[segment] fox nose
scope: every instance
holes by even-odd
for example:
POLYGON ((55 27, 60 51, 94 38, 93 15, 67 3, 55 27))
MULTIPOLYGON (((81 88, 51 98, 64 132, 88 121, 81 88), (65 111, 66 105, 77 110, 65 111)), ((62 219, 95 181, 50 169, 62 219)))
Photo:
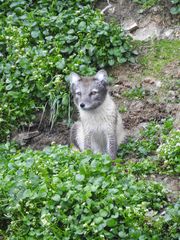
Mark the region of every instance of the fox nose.
POLYGON ((82 102, 80 105, 81 108, 84 108, 85 106, 84 102, 83 104, 82 102))

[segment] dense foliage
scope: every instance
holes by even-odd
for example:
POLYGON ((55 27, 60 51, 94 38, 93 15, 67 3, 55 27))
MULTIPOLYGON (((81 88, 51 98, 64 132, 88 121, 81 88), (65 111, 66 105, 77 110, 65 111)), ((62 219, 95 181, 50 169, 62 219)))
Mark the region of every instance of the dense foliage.
MULTIPOLYGON (((42 151, 25 150, 27 151, 15 154, 13 149, 9 161, 0 160, 0 218, 1 234, 11 240, 30 239, 67 239, 128 239, 152 239, 156 240, 163 239, 178 239, 177 226, 178 212, 179 204, 172 205, 168 202, 166 192, 160 184, 148 180, 137 178, 128 172, 128 167, 117 163, 115 167, 107 156, 93 155, 89 152, 83 153, 75 152, 65 147, 57 146, 53 146, 42 151)), ((11 146, 7 144, 2 148, 6 156, 11 146)), ((4 153, 1 149, 1 157, 4 153)))
POLYGON ((59 112, 63 116, 67 111, 69 104, 69 92, 65 78, 72 71, 76 71, 82 74, 91 75, 99 68, 117 63, 122 63, 132 60, 130 52, 131 47, 129 38, 125 36, 121 29, 117 24, 104 22, 103 16, 99 11, 92 8, 92 0, 80 1, 61 1, 63 0, 52 1, 48 0, 44 1, 39 0, 37 1, 12 0, 4 1, 2 0, 0 8, 0 76, 1 80, 0 85, 0 141, 4 140, 14 126, 19 126, 32 121, 32 113, 48 104, 53 114, 50 120, 54 121, 59 112))
POLYGON ((178 130, 176 131, 174 130, 170 132, 169 136, 165 136, 162 143, 157 150, 159 159, 161 160, 163 164, 162 164, 165 169, 173 169, 175 173, 176 172, 180 174, 180 131, 178 130))
POLYGON ((140 133, 139 137, 135 139, 131 137, 129 138, 127 143, 121 145, 120 152, 119 150, 119 155, 122 159, 126 159, 131 161, 126 161, 127 167, 131 173, 137 174, 142 173, 148 174, 155 173, 159 174, 160 173, 174 175, 180 174, 180 144, 179 146, 180 140, 180 134, 179 130, 173 130, 173 123, 172 119, 166 119, 163 124, 159 124, 152 122, 140 133), (135 159, 133 158, 136 157, 137 161, 130 160, 131 158, 135 159))

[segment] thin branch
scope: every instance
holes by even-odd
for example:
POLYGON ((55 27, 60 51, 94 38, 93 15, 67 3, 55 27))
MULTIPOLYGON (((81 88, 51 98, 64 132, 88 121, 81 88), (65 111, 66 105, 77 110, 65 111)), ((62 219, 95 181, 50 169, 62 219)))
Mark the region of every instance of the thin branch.
POLYGON ((109 0, 107 0, 107 4, 108 4, 105 8, 101 10, 101 13, 103 13, 109 9, 113 7, 112 4, 111 5, 109 0))
POLYGON ((47 101, 45 105, 43 108, 43 110, 40 120, 38 127, 38 129, 39 129, 42 123, 42 121, 44 117, 45 112, 47 105, 47 101))

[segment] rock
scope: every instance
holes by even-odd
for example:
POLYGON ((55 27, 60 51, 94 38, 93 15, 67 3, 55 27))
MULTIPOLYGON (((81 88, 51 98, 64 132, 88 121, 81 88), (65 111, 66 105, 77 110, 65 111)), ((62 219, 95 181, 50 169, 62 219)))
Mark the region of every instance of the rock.
POLYGON ((157 80, 154 78, 150 76, 143 79, 145 80, 142 81, 142 85, 144 89, 149 91, 152 92, 157 92, 161 86, 161 81, 157 80))
POLYGON ((117 98, 121 98, 121 95, 117 93, 113 93, 113 96, 117 98))
POLYGON ((168 29, 164 31, 164 37, 169 38, 170 38, 171 34, 172 35, 174 31, 173 29, 168 29))
POLYGON ((162 84, 161 81, 155 81, 155 84, 157 88, 160 88, 162 84))
POLYGON ((134 19, 131 18, 131 19, 126 20, 122 25, 123 29, 126 31, 132 32, 138 29, 138 26, 134 19))
POLYGON ((21 146, 25 146, 28 142, 30 140, 33 138, 34 138, 39 135, 40 135, 40 132, 39 131, 35 131, 33 132, 26 132, 20 133, 16 135, 12 138, 12 141, 14 141, 21 146))
POLYGON ((145 17, 141 18, 139 22, 140 28, 145 28, 146 27, 153 21, 151 13, 150 15, 146 15, 145 17))
POLYGON ((165 28, 162 32, 160 36, 160 39, 171 39, 169 40, 175 39, 179 39, 180 37, 180 26, 172 26, 169 28, 165 28))
POLYGON ((112 6, 112 7, 108 9, 108 11, 110 14, 114 14, 115 10, 115 7, 112 6))
POLYGON ((143 28, 136 30, 132 36, 134 40, 138 40, 142 41, 150 39, 150 38, 159 37, 161 30, 160 26, 158 25, 154 22, 151 23, 147 26, 143 28))
POLYGON ((136 49, 135 51, 134 49, 133 54, 137 56, 138 54, 139 56, 139 53, 136 49))
POLYGON ((112 89, 113 94, 114 93, 118 93, 120 89, 120 86, 117 84, 113 86, 112 89))

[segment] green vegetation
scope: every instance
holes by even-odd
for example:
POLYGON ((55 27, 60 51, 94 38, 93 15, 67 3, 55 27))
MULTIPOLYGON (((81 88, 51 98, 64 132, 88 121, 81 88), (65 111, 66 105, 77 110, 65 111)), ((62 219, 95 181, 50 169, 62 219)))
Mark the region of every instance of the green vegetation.
POLYGON ((177 131, 174 130, 170 132, 170 135, 164 137, 163 142, 163 144, 157 149, 158 155, 158 157, 161 162, 161 163, 166 170, 170 170, 173 169, 173 171, 179 173, 180 175, 180 131, 177 130, 177 131))
POLYGON ((173 119, 168 119, 161 124, 151 122, 141 133, 138 139, 132 139, 120 146, 119 157, 115 160, 116 166, 112 165, 112 160, 106 155, 94 155, 89 151, 82 153, 72 150, 65 146, 52 146, 41 151, 25 150, 16 150, 16 146, 7 143, 0 146, 0 234, 6 239, 54 239, 128 239, 147 239, 162 240, 178 239, 179 202, 173 204, 167 200, 167 192, 161 184, 149 180, 145 177, 150 174, 162 173, 168 175, 175 175, 180 172, 179 156, 180 152, 180 132, 173 130, 173 119), (139 159, 134 162, 134 158, 139 159))
POLYGON ((121 105, 119 108, 119 112, 122 113, 128 112, 127 111, 127 107, 125 105, 121 105))
POLYGON ((54 122, 58 115, 64 118, 69 107, 69 94, 68 85, 65 80, 70 71, 75 71, 85 75, 91 75, 99 68, 117 63, 122 63, 133 60, 131 56, 131 48, 130 39, 126 37, 121 29, 117 24, 104 22, 103 16, 99 11, 92 8, 92 0, 80 1, 38 1, 11 0, 7 1, 1 1, 0 16, 0 76, 1 80, 0 85, 0 141, 4 141, 10 133, 12 129, 31 122, 36 111, 41 110, 48 105, 51 111, 51 121, 54 122))
MULTIPOLYGON (((28 149, 24 152, 18 153, 14 153, 14 146, 9 161, 0 161, 0 197, 0 219, 1 233, 5 238, 12 239, 94 239, 152 239, 178 239, 177 229, 178 209, 178 203, 173 206, 167 199, 167 194, 162 185, 154 182, 138 179, 130 173, 131 166, 122 165, 117 163, 115 168, 108 156, 93 155, 89 152, 80 153, 61 146, 53 146, 42 151, 33 151, 28 149), (164 214, 161 213, 163 209, 164 214)), ((4 148, 4 153, 7 157, 7 149, 11 150, 11 146, 7 145, 4 148)), ((2 150, 0 155, 3 156, 2 150)))
MULTIPOLYGON (((174 62, 179 60, 180 50, 180 40, 161 40, 157 41, 153 41, 150 45, 149 42, 144 44, 148 49, 148 51, 144 56, 140 56, 139 61, 143 66, 145 68, 144 70, 144 74, 147 75, 153 75, 158 76, 162 75, 162 71, 169 63, 174 62)), ((138 41, 137 44, 138 46, 138 41)))
POLYGON ((144 9, 148 9, 152 7, 158 3, 160 1, 158 0, 133 0, 133 2, 140 4, 143 8, 144 9))
POLYGON ((128 143, 122 144, 120 148, 119 155, 122 159, 126 159, 125 164, 130 173, 137 174, 149 174, 153 173, 162 174, 176 175, 180 173, 180 148, 179 144, 180 140, 180 132, 173 129, 173 123, 172 119, 167 119, 162 125, 152 122, 142 131, 141 131, 140 135, 137 139, 129 138, 128 143), (136 161, 133 160, 136 158, 136 161))
POLYGON ((173 8, 172 6, 170 10, 171 14, 175 15, 180 14, 180 0, 171 0, 169 1, 173 4, 173 8))
MULTIPOLYGON (((174 203, 169 198, 168 192, 162 184, 149 180, 153 176, 160 174, 170 178, 175 178, 180 172, 180 131, 173 129, 173 119, 168 119, 161 122, 152 122, 135 138, 129 138, 126 143, 121 145, 118 152, 118 157, 113 164, 108 155, 95 155, 88 151, 81 153, 65 146, 58 146, 54 145, 41 151, 19 148, 16 144, 7 142, 0 145, 0 239, 15 240, 34 240, 38 239, 49 240, 93 240, 121 239, 132 240, 176 240, 180 238, 178 230, 179 214, 179 203, 174 196, 174 203)), ((0 17, 0 142, 5 142, 14 128, 31 123, 37 111, 50 110, 50 120, 52 125, 59 115, 65 119, 67 111, 71 111, 68 83, 66 78, 70 71, 76 71, 84 75, 91 75, 99 68, 129 61, 134 62, 131 52, 131 39, 125 36, 121 28, 115 23, 106 23, 101 13, 93 8, 94 0, 79 0, 75 1, 55 0, 39 0, 35 1, 15 0, 1 0, 0 17)), ((147 53, 139 58, 140 62, 145 69, 142 75, 153 75, 161 78, 163 69, 170 63, 179 59, 180 41, 159 40, 151 43, 147 53)), ((143 99, 146 94, 142 87, 137 87, 123 93, 124 97, 131 99, 143 99)), ((158 0, 135 1, 142 4, 145 9, 157 4, 158 0)), ((126 107, 122 105, 119 112, 127 112, 126 107)), ((171 1, 178 7, 179 0, 171 1)), ((172 10, 174 15, 178 10, 172 10)))
POLYGON ((143 88, 139 87, 135 87, 135 88, 125 91, 122 93, 122 96, 127 97, 127 98, 132 100, 133 99, 143 99, 145 95, 145 92, 143 88))

